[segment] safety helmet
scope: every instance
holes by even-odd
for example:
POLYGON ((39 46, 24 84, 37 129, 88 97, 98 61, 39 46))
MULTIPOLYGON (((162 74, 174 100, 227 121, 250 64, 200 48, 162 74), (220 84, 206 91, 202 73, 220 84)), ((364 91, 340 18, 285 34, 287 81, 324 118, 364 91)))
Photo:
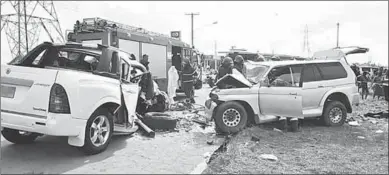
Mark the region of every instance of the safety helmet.
POLYGON ((232 58, 228 57, 225 57, 222 62, 222 65, 225 66, 229 66, 229 65, 233 64, 233 62, 232 58))
POLYGON ((244 59, 241 55, 237 55, 234 60, 235 63, 240 63, 240 64, 244 62, 244 59))

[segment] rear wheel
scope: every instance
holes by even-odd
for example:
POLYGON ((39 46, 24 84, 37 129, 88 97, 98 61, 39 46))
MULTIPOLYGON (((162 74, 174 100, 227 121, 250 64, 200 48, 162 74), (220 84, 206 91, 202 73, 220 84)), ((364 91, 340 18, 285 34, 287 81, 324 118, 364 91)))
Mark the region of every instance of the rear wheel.
POLYGON ((247 113, 245 109, 242 105, 237 102, 227 102, 222 104, 218 107, 214 118, 216 127, 215 130, 216 132, 226 134, 231 134, 236 133, 240 131, 246 127, 248 119, 247 117, 247 113))
POLYGON ((98 109, 98 110, 94 112, 90 118, 88 120, 85 132, 85 139, 84 146, 80 148, 84 153, 88 155, 92 155, 100 153, 104 151, 108 146, 110 142, 112 136, 113 130, 113 117, 110 112, 106 109, 98 109))
POLYGON ((2 132, 3 137, 10 142, 17 144, 29 144, 34 142, 35 140, 39 135, 40 134, 28 132, 16 130, 8 128, 4 128, 2 132))
POLYGON ((322 120, 326 126, 342 126, 344 123, 347 117, 347 110, 344 104, 338 101, 329 101, 325 108, 322 116, 322 120))

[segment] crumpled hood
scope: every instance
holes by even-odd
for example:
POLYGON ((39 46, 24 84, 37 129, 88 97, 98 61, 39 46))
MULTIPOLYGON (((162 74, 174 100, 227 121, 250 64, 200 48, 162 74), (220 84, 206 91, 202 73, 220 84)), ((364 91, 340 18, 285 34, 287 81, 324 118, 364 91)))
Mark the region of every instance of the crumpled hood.
POLYGON ((240 72, 235 69, 233 69, 232 74, 228 74, 223 77, 216 82, 216 85, 223 83, 233 85, 239 88, 243 88, 245 87, 249 88, 253 86, 240 72))

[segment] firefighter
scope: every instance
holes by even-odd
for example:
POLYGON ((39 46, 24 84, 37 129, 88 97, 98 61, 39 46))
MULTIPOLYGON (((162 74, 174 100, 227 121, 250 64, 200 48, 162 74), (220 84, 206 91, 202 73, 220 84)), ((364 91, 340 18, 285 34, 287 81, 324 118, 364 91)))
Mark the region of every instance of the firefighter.
POLYGON ((191 67, 190 61, 188 58, 184 58, 182 64, 182 69, 183 67, 182 74, 182 87, 184 91, 186 96, 189 98, 191 103, 195 103, 194 96, 194 76, 197 76, 197 73, 192 66, 191 67))
POLYGON ((139 81, 140 88, 141 86, 141 91, 144 95, 145 100, 146 100, 149 104, 154 95, 154 85, 151 73, 149 71, 149 66, 148 55, 144 54, 141 60, 140 61, 141 64, 146 67, 147 71, 142 77, 140 83, 139 81))
POLYGON ((217 81, 224 76, 228 74, 232 74, 232 69, 234 66, 233 60, 229 57, 225 57, 222 61, 222 64, 219 68, 217 75, 215 79, 217 81))
MULTIPOLYGON (((225 57, 222 61, 222 65, 219 68, 218 72, 216 76, 215 81, 216 82, 223 77, 228 74, 232 74, 232 70, 234 66, 233 60, 229 57, 225 57)), ((221 83, 217 83, 217 87, 221 89, 230 88, 234 86, 232 84, 228 85, 223 82, 219 82, 221 83)))
POLYGON ((243 76, 246 77, 246 66, 244 64, 244 60, 242 56, 241 55, 237 55, 234 60, 234 68, 240 72, 240 74, 241 72, 243 76))

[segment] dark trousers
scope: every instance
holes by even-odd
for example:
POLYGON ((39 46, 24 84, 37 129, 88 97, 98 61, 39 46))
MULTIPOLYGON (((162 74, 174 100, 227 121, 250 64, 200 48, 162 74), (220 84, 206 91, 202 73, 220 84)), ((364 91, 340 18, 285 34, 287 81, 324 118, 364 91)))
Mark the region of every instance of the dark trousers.
POLYGON ((190 99, 193 103, 194 101, 194 86, 193 82, 183 82, 182 87, 182 88, 185 93, 186 97, 190 99))

